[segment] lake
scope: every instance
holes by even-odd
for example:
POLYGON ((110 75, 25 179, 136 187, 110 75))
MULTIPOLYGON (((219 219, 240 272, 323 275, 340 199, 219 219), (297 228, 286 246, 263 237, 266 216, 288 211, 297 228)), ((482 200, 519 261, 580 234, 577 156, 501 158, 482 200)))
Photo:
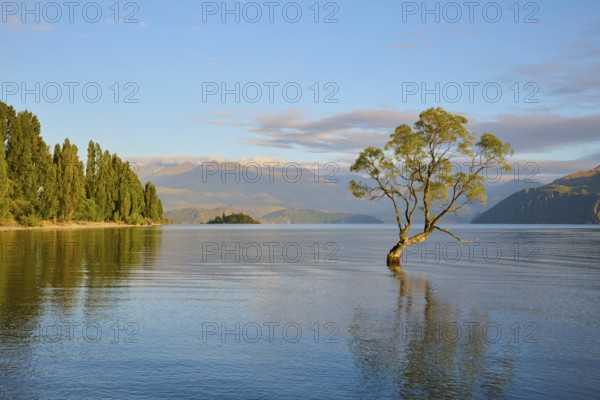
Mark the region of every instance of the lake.
POLYGON ((255 226, 209 226, 0 232, 0 399, 271 398, 594 398, 600 389, 600 228, 589 226, 454 226, 455 232, 465 239, 478 239, 474 244, 460 244, 442 233, 432 235, 425 244, 405 250, 402 274, 393 274, 385 265, 385 256, 398 237, 395 227, 384 225, 263 225, 255 226))

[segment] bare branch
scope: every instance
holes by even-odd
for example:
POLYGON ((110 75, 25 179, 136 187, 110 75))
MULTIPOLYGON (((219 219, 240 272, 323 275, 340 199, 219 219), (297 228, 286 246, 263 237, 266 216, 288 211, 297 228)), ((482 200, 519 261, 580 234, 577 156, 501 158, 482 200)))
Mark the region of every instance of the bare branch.
POLYGON ((437 226, 433 226, 433 228, 448 234, 453 237, 459 241, 464 244, 475 243, 478 241, 476 240, 464 240, 454 234, 445 228, 442 228, 437 226))

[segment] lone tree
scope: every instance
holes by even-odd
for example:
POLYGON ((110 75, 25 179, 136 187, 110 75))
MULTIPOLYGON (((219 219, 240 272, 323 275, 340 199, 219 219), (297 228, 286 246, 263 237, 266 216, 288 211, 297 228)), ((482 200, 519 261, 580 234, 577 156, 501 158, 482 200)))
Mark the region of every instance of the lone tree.
POLYGON ((487 200, 483 183, 485 170, 492 167, 510 171, 511 167, 506 161, 506 156, 514 154, 510 144, 504 143, 491 133, 483 133, 475 144, 476 135, 466 129, 467 119, 460 115, 451 114, 439 107, 429 109, 421 113, 413 128, 405 124, 397 127, 383 149, 372 147, 365 148, 351 167, 351 171, 366 174, 372 179, 372 185, 352 180, 348 187, 354 196, 371 200, 389 199, 393 204, 399 230, 399 242, 388 252, 387 265, 394 269, 400 269, 402 252, 407 246, 424 242, 435 229, 444 232, 462 242, 466 242, 445 228, 438 225, 443 217, 450 213, 456 214, 465 204, 479 202, 485 204, 487 200), (416 210, 425 217, 422 231, 408 236, 416 210))

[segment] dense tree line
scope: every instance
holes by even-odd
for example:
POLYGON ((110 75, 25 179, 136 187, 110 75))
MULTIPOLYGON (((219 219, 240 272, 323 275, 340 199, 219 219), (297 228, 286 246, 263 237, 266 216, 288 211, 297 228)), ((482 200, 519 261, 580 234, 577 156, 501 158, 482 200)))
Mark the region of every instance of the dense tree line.
POLYGON ((99 144, 89 141, 86 166, 79 159, 78 148, 67 139, 62 145, 56 144, 52 154, 41 136, 41 126, 36 116, 28 111, 15 112, 13 107, 0 102, 0 221, 14 219, 23 225, 33 225, 45 220, 69 222, 75 220, 114 222, 123 222, 131 224, 163 222, 163 210, 154 185, 148 181, 144 187, 127 161, 123 161, 115 154, 102 150, 99 144))

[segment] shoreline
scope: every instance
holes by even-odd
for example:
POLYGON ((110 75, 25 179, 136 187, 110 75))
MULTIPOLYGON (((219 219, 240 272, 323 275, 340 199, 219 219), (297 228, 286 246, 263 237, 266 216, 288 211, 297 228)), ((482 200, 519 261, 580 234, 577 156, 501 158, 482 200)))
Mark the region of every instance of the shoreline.
POLYGON ((110 222, 86 222, 82 221, 78 222, 62 223, 56 223, 49 221, 43 221, 41 226, 37 226, 29 227, 16 224, 12 225, 0 225, 0 232, 11 231, 45 230, 69 230, 86 229, 119 228, 146 227, 152 227, 163 226, 167 224, 136 225, 122 223, 110 222))

